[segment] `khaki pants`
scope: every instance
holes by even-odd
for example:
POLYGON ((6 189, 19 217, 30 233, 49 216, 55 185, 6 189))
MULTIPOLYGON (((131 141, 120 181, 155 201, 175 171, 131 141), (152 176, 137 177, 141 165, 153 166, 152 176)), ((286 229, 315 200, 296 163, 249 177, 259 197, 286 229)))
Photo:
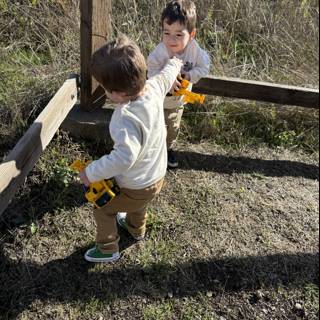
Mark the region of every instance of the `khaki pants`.
POLYGON ((102 208, 94 210, 94 216, 96 223, 97 230, 96 243, 102 253, 111 253, 119 251, 118 243, 119 239, 116 218, 117 212, 127 212, 126 222, 130 233, 135 236, 139 236, 144 235, 146 229, 147 211, 147 206, 161 190, 164 179, 161 179, 160 181, 146 188, 137 190, 121 188, 120 193, 108 204, 102 208))
POLYGON ((179 133, 181 120, 183 114, 184 108, 182 105, 181 107, 170 109, 164 109, 165 121, 167 129, 167 146, 168 150, 173 148, 176 142, 179 133))

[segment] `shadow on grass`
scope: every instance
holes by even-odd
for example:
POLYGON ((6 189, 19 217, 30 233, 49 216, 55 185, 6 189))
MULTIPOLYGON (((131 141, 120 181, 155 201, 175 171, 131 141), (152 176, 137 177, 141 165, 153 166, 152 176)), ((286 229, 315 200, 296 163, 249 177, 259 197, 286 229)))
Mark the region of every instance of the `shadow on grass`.
POLYGON ((28 262, 12 261, 6 257, 1 247, 0 260, 0 281, 1 285, 0 298, 0 312, 7 318, 14 318, 30 306, 31 302, 38 301, 64 304, 79 302, 83 305, 97 298, 104 303, 111 303, 117 299, 136 297, 146 298, 152 301, 166 298, 168 292, 173 292, 174 296, 178 298, 196 296, 200 293, 213 292, 213 297, 228 293, 248 292, 262 288, 275 288, 281 286, 292 288, 303 288, 308 284, 318 284, 319 253, 278 254, 265 256, 257 256, 238 258, 221 258, 180 263, 175 265, 153 264, 147 267, 142 267, 138 265, 126 265, 121 261, 111 266, 93 269, 93 265, 84 261, 83 256, 86 249, 81 249, 65 259, 54 260, 42 265, 28 262))
POLYGON ((47 213, 52 214, 60 210, 71 210, 82 205, 86 202, 83 188, 80 183, 73 182, 66 186, 60 181, 55 179, 50 179, 49 181, 41 183, 35 183, 27 187, 22 193, 18 193, 13 200, 4 213, 0 218, 0 231, 6 232, 18 226, 28 224, 34 221, 39 220, 47 213))
POLYGON ((256 159, 245 157, 235 157, 219 155, 210 155, 193 152, 177 152, 177 157, 179 160, 179 168, 188 170, 191 169, 205 171, 212 171, 223 174, 242 173, 256 173, 272 177, 281 177, 285 176, 298 177, 303 177, 309 179, 319 180, 319 166, 295 161, 283 160, 272 160, 256 159))

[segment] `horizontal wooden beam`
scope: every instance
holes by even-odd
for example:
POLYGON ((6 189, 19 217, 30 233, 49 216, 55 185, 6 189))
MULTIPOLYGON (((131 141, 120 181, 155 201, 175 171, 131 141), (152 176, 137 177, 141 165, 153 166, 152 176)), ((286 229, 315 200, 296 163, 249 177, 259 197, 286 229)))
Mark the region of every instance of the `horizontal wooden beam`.
POLYGON ((18 142, 14 148, 0 165, 0 215, 4 212, 13 197, 19 188, 24 182, 28 174, 32 169, 46 147, 52 139, 61 124, 77 100, 77 83, 75 78, 66 81, 41 113, 22 138, 18 142))
POLYGON ((193 87, 193 91, 199 93, 210 95, 242 99, 262 101, 286 105, 302 106, 308 108, 319 108, 319 90, 300 87, 291 86, 262 82, 231 78, 209 76, 204 78, 203 78, 193 87))

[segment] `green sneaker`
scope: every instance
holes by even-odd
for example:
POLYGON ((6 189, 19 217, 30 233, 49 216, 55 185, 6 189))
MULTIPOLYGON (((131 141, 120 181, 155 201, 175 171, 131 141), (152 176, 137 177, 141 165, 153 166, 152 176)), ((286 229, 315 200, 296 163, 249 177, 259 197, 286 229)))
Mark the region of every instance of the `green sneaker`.
POLYGON ((95 246, 87 251, 84 256, 85 260, 86 260, 90 262, 112 262, 117 261, 120 257, 120 256, 119 252, 109 253, 105 254, 101 252, 97 246, 95 246))
POLYGON ((126 217, 127 213, 125 212, 118 212, 116 218, 118 225, 128 232, 135 240, 139 241, 144 239, 145 235, 136 236, 132 235, 129 231, 128 226, 126 222, 126 217))

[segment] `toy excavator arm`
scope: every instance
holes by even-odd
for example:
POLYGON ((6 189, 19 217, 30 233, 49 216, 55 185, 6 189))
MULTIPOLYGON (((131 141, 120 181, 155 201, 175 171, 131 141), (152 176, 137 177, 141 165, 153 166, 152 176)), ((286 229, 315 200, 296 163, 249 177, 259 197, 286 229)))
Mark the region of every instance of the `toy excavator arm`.
POLYGON ((190 83, 188 80, 181 78, 177 79, 181 82, 181 86, 179 90, 175 91, 173 95, 176 96, 184 96, 184 102, 193 104, 194 103, 198 103, 203 104, 205 100, 205 95, 198 94, 194 93, 189 90, 188 89, 190 83))
POLYGON ((194 103, 198 103, 203 104, 205 99, 205 96, 203 95, 197 94, 185 89, 181 89, 178 91, 179 95, 183 95, 184 97, 184 102, 193 104, 194 103))
POLYGON ((78 172, 79 172, 83 171, 86 167, 87 165, 91 163, 91 161, 87 161, 85 162, 78 159, 74 161, 70 166, 70 168, 78 172))

